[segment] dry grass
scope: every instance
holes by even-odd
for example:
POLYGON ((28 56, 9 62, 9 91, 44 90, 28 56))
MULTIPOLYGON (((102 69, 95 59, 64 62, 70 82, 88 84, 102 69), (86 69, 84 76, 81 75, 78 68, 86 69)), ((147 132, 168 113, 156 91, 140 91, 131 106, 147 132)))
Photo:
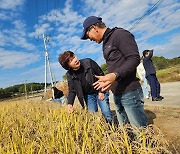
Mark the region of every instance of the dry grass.
POLYGON ((157 71, 157 75, 158 79, 161 83, 171 82, 180 81, 180 65, 176 65, 176 66, 169 68, 157 71))
POLYGON ((0 103, 0 153, 20 153, 24 154, 29 153, 45 153, 43 154, 51 153, 71 154, 80 153, 95 154, 104 153, 108 154, 121 153, 170 153, 168 150, 168 144, 164 139, 162 133, 156 128, 152 126, 145 129, 134 129, 127 126, 116 129, 104 122, 103 118, 98 115, 94 115, 84 110, 78 109, 72 114, 67 114, 65 107, 62 107, 58 104, 45 102, 37 99, 33 99, 25 101, 17 101, 0 103))

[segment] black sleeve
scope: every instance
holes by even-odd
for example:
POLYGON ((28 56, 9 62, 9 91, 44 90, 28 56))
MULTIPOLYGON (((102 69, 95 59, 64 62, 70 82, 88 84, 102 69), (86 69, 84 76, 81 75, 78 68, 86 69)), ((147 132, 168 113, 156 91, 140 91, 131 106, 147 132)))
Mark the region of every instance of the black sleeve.
POLYGON ((58 98, 62 98, 60 97, 64 96, 63 92, 60 90, 58 90, 58 98))
POLYGON ((68 101, 68 105, 69 104, 73 105, 74 103, 75 98, 76 94, 74 87, 73 80, 72 82, 71 76, 68 72, 67 74, 68 84, 69 93, 68 91, 68 99, 67 97, 68 101))
POLYGON ((145 58, 150 59, 151 59, 153 55, 153 50, 149 50, 149 56, 145 58))
POLYGON ((54 95, 55 99, 58 98, 62 98, 60 97, 64 96, 63 92, 55 87, 54 88, 54 95))
MULTIPOLYGON (((90 62, 92 67, 95 74, 95 75, 104 76, 104 73, 100 67, 96 62, 91 59, 90 58, 90 62)), ((98 91, 101 92, 101 89, 98 91)), ((104 93, 104 92, 103 91, 103 93, 104 93)))
POLYGON ((147 61, 151 60, 151 59, 153 55, 153 50, 149 50, 149 55, 148 56, 143 58, 143 61, 147 61))
POLYGON ((91 59, 90 58, 90 63, 92 67, 95 74, 95 75, 104 76, 104 74, 102 70, 98 64, 94 61, 91 59))
POLYGON ((126 77, 135 71, 137 66, 139 65, 140 61, 140 56, 139 54, 137 45, 133 35, 129 32, 125 30, 121 30, 121 32, 117 32, 115 38, 116 36, 115 43, 115 44, 123 55, 126 60, 125 63, 122 64, 121 67, 120 67, 115 70, 121 78, 125 78, 126 77))

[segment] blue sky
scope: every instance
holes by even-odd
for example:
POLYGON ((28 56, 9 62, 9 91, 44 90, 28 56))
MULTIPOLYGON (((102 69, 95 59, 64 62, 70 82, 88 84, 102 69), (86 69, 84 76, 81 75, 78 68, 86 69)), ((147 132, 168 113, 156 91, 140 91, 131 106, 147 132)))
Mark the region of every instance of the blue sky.
MULTIPOLYGON (((84 41, 80 39, 82 32, 82 23, 86 17, 93 15, 102 17, 108 27, 121 27, 126 29, 130 29, 134 23, 148 11, 157 1, 157 0, 105 0, 53 0, 0 0, 0 88, 4 88, 9 86, 26 82, 44 82, 44 48, 42 34, 50 35, 50 40, 47 44, 47 48, 49 52, 50 63, 53 76, 57 80, 61 80, 66 71, 62 69, 58 62, 58 55, 66 50, 72 50, 80 59, 83 58, 89 57, 93 59, 100 65, 105 63, 102 54, 102 45, 100 45, 90 41, 84 41)), ((162 0, 159 6, 144 18, 141 23, 131 30, 135 37, 141 54, 144 49, 154 49, 154 55, 169 58, 180 56, 180 4, 179 0, 162 0)), ((48 72, 48 82, 50 81, 48 72)))

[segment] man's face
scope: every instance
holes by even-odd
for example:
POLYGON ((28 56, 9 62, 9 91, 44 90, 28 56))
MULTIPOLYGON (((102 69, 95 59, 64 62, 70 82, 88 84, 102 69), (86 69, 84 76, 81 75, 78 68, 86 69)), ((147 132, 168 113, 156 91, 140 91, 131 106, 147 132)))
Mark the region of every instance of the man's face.
POLYGON ((93 25, 89 27, 86 33, 87 37, 92 41, 94 41, 99 44, 102 42, 102 37, 99 31, 99 28, 97 26, 93 25))
POLYGON ((68 62, 69 67, 73 69, 78 69, 80 66, 80 62, 78 58, 74 55, 72 58, 71 56, 68 62))
POLYGON ((151 52, 147 52, 145 55, 145 57, 148 57, 150 53, 151 52))

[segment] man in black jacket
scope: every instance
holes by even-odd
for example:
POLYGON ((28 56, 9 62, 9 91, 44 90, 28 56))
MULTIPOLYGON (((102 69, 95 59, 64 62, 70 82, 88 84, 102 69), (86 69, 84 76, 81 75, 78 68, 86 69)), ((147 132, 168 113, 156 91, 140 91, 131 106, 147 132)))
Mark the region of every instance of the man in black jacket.
POLYGON ((96 89, 101 89, 104 91, 111 89, 114 95, 114 101, 117 115, 119 123, 122 124, 130 123, 132 125, 137 127, 146 126, 147 124, 147 119, 146 115, 144 111, 144 103, 142 90, 140 84, 136 75, 136 68, 140 62, 140 58, 137 45, 135 41, 134 36, 128 31, 121 28, 116 27, 112 29, 106 27, 106 25, 102 22, 102 18, 94 16, 90 16, 84 21, 83 26, 84 30, 81 39, 89 39, 99 44, 103 41, 103 54, 107 64, 108 70, 108 74, 104 76, 97 76, 98 81, 93 84, 96 89))
POLYGON ((73 52, 69 51, 65 51, 64 53, 59 55, 59 62, 64 69, 68 70, 67 73, 69 91, 68 96, 68 112, 73 112, 73 106, 76 94, 78 98, 83 108, 84 108, 84 99, 88 110, 92 112, 97 112, 98 110, 98 104, 105 118, 109 123, 113 123, 113 117, 111 109, 110 111, 109 100, 109 92, 102 92, 99 90, 95 90, 92 84, 96 81, 95 75, 104 75, 103 71, 101 69, 96 62, 91 59, 88 58, 80 60, 75 56, 73 52))
POLYGON ((146 73, 146 78, 148 81, 150 85, 151 91, 152 101, 160 101, 164 98, 161 96, 160 95, 160 84, 156 76, 156 71, 151 58, 152 58, 153 54, 153 50, 144 50, 143 53, 143 65, 145 69, 146 73))

